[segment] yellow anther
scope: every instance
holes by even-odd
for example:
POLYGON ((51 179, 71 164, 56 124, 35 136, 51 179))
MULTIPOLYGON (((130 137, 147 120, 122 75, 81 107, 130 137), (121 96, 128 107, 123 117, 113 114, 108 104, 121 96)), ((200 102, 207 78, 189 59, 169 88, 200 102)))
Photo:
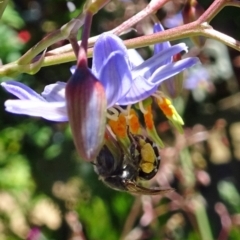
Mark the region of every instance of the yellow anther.
POLYGON ((165 97, 157 97, 157 102, 159 106, 165 115, 169 120, 176 128, 180 133, 183 133, 183 130, 182 125, 184 125, 184 123, 181 117, 178 113, 170 100, 171 99, 169 99, 165 97))
POLYGON ((146 126, 149 130, 152 130, 154 127, 154 125, 152 111, 151 106, 149 106, 145 109, 147 110, 146 114, 144 114, 144 118, 146 126))
POLYGON ((141 130, 139 121, 138 117, 136 113, 133 109, 131 109, 129 115, 129 128, 131 133, 135 134, 139 134, 141 130))
POLYGON ((115 135, 120 138, 124 138, 127 137, 127 127, 126 120, 125 116, 121 113, 120 113, 118 118, 117 121, 111 120, 111 118, 108 122, 108 123, 112 130, 115 135))
POLYGON ((157 98, 157 102, 159 106, 163 112, 167 117, 172 117, 176 111, 173 105, 172 106, 172 102, 167 98, 163 97, 162 98, 161 100, 157 98))

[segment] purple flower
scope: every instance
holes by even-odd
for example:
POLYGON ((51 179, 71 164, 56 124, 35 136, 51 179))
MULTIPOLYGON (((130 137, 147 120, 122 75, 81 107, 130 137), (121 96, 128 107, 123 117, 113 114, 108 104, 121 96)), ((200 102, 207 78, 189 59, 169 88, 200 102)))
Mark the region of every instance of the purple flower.
MULTIPOLYGON (((92 72, 100 81, 104 87, 107 100, 107 108, 117 105, 127 105, 136 103, 147 98, 156 92, 159 86, 163 81, 168 79, 186 69, 198 63, 198 58, 191 57, 176 62, 172 62, 172 56, 183 51, 187 51, 187 46, 183 43, 172 46, 167 42, 155 45, 154 51, 154 55, 146 61, 142 60, 135 50, 127 50, 121 39, 115 35, 108 33, 104 33, 99 38, 94 46, 92 72)), ((5 102, 6 110, 13 113, 42 117, 49 120, 62 122, 63 121, 68 121, 68 117, 66 108, 65 91, 66 82, 58 82, 54 84, 47 85, 41 95, 35 92, 27 86, 21 83, 14 81, 0 83, 6 90, 19 98, 19 100, 8 100, 5 102)), ((162 25, 155 25, 155 31, 159 31, 163 30, 162 25)))
POLYGON ((65 89, 66 83, 62 82, 58 82, 54 84, 47 85, 41 95, 37 93, 27 86, 19 82, 15 81, 9 81, 1 83, 1 84, 6 90, 14 95, 20 99, 18 100, 7 100, 5 103, 6 111, 13 113, 30 115, 31 116, 42 117, 48 120, 60 122, 68 121, 65 97, 65 89))

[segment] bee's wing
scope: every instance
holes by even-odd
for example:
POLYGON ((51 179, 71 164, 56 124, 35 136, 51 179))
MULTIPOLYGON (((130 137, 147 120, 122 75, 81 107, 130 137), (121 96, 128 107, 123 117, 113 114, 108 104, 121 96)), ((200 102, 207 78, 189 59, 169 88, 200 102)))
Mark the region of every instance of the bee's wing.
POLYGON ((174 189, 172 188, 151 188, 153 189, 143 187, 143 186, 137 184, 137 183, 131 181, 127 181, 126 180, 125 185, 128 191, 135 194, 150 195, 156 195, 168 193, 174 191, 174 189))

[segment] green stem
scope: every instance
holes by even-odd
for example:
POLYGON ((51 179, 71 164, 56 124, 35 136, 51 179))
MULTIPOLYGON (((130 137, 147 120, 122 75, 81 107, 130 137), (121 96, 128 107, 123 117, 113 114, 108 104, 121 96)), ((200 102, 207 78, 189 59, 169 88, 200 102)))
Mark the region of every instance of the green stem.
MULTIPOLYGON (((199 26, 197 22, 193 22, 188 24, 171 29, 166 30, 162 32, 152 34, 131 39, 123 41, 127 48, 138 48, 147 46, 161 42, 177 40, 193 36, 203 36, 212 38, 220 41, 224 43, 230 47, 240 51, 240 42, 229 36, 225 34, 219 32, 211 28, 211 26, 205 23, 200 25, 199 26)), ((60 57, 59 55, 47 56, 45 58, 44 66, 51 65, 57 60, 56 64, 62 63, 75 60, 74 55, 71 51, 66 53, 61 53, 60 57), (56 56, 60 58, 61 55, 61 60, 56 59, 56 56)), ((92 49, 88 49, 88 56, 91 57, 92 55, 92 49)), ((50 51, 49 54, 53 54, 50 51)))
POLYGON ((206 28, 207 29, 202 29, 200 32, 202 36, 203 36, 217 40, 238 51, 240 51, 240 41, 237 40, 229 36, 214 29, 210 29, 206 28))
MULTIPOLYGON (((121 25, 110 31, 111 32, 117 35, 121 34, 120 33, 125 31, 130 28, 139 21, 146 17, 147 16, 152 14, 157 10, 163 6, 167 1, 167 0, 162 1, 154 0, 155 1, 151 1, 149 5, 138 13, 126 21, 121 24, 121 25)), ((215 15, 225 6, 235 6, 240 7, 240 3, 233 0, 232 1, 220 0, 215 0, 212 4, 203 14, 197 21, 196 25, 200 25, 205 22, 210 22, 215 15)), ((51 51, 51 54, 57 54, 69 52, 72 50, 70 44, 69 44, 62 47, 55 49, 51 51)), ((91 38, 90 37, 88 44, 88 46, 93 46, 99 36, 95 36, 91 38)), ((181 31, 181 28, 176 28, 174 29, 180 29, 177 31, 181 31)), ((172 40, 174 40, 178 39, 176 36, 176 38, 172 40)), ((173 39, 167 39, 169 41, 173 39)), ((188 37, 187 34, 186 37, 188 37)))
MULTIPOLYGON (((199 19, 194 22, 161 32, 128 40, 124 41, 124 44, 129 48, 138 48, 161 42, 175 40, 193 36, 204 36, 218 40, 230 47, 240 51, 240 42, 230 37, 211 28, 205 21, 209 21, 225 6, 235 6, 240 7, 240 3, 235 1, 216 0, 199 19)), ((53 43, 60 39, 64 38, 61 31, 64 29, 68 32, 63 35, 65 36, 70 33, 82 24, 78 23, 77 25, 73 24, 72 28, 66 27, 51 34, 51 36, 44 39, 31 49, 16 62, 9 63, 0 67, 0 76, 12 76, 24 72, 28 73, 29 66, 22 67, 21 65, 27 65, 32 59, 32 63, 38 60, 32 58, 34 57, 53 43)), ((68 62, 76 60, 76 57, 73 52, 69 52, 68 48, 64 47, 46 53, 43 62, 43 66, 49 66, 68 62)), ((154 9, 158 7, 167 0, 159 1, 155 0, 150 3, 153 5, 148 5, 148 14, 151 12, 149 9, 154 9), (158 2, 159 5, 154 5, 158 2)), ((124 23, 122 30, 127 27, 131 27, 131 24, 136 22, 139 18, 138 13, 136 19, 132 19, 130 23, 124 23)), ((92 49, 88 49, 88 57, 92 57, 92 49)), ((118 32, 120 28, 117 28, 112 31, 118 32)), ((141 17, 146 16, 142 13, 141 17)))
MULTIPOLYGON (((80 14, 79 14, 77 18, 73 19, 69 22, 64 25, 59 29, 53 32, 48 35, 22 56, 17 62, 21 65, 29 63, 35 57, 41 52, 46 49, 46 48, 59 41, 70 38, 71 45, 71 47, 73 43, 75 54, 78 48, 76 45, 76 41, 74 39, 79 28, 83 25, 85 18, 85 11, 80 14)), ((101 1, 96 1, 95 4, 97 4, 98 10, 104 6, 109 0, 103 0, 101 1)))
MULTIPOLYGON (((145 8, 135 15, 117 27, 110 31, 110 32, 114 34, 119 35, 123 32, 127 31, 129 29, 134 25, 146 17, 152 14, 162 7, 163 5, 169 1, 170 0, 152 0, 145 8)), ((68 44, 64 46, 57 49, 50 51, 52 55, 53 54, 57 54, 69 52, 73 49, 72 48, 70 44, 68 44)), ((88 47, 93 46, 97 39, 98 39, 99 35, 97 36, 91 37, 88 42, 88 47)), ((79 41, 79 45, 81 42, 82 41, 79 41)))
POLYGON ((125 45, 129 48, 138 48, 158 43, 160 42, 177 40, 189 37, 196 36, 203 36, 211 38, 217 40, 238 51, 240 51, 240 41, 237 40, 229 36, 214 29, 209 25, 205 23, 199 25, 197 21, 191 23, 171 29, 166 30, 162 32, 160 32, 153 34, 136 38, 124 41, 125 45))
POLYGON ((23 65, 28 63, 41 52, 50 46, 58 41, 68 38, 71 34, 72 32, 76 32, 83 24, 85 16, 85 14, 81 14, 77 19, 73 19, 68 23, 63 26, 59 29, 51 33, 44 38, 32 48, 25 53, 18 61, 18 65, 23 65))
MULTIPOLYGON (((167 30, 163 32, 157 33, 128 40, 124 41, 124 44, 129 48, 138 48, 161 42, 174 40, 188 37, 193 36, 203 36, 218 40, 218 41, 222 42, 228 46, 237 50, 240 51, 240 42, 229 36, 225 34, 219 32, 213 29, 210 29, 205 23, 199 26, 194 22, 189 24, 185 25, 172 29, 167 30)), ((76 56, 73 52, 69 52, 60 54, 56 54, 52 55, 50 52, 46 54, 42 66, 49 66, 74 61, 76 60, 76 56)), ((27 68, 21 70, 21 65, 18 65, 16 61, 11 63, 7 64, 0 67, 0 76, 11 76, 14 74, 22 73, 24 72, 29 73, 25 71, 27 68)), ((91 57, 93 49, 88 49, 88 57, 91 57)), ((35 62, 36 60, 31 61, 35 62)))

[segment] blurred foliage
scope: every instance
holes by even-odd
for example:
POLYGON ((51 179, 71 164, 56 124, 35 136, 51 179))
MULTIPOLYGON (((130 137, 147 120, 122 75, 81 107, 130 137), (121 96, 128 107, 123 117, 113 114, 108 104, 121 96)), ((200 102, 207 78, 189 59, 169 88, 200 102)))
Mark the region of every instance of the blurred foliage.
MULTIPOLYGON (((101 239, 111 240, 116 239, 182 239, 197 240, 201 239, 193 209, 197 209, 199 203, 207 213, 199 212, 199 222, 208 220, 214 239, 240 239, 240 176, 240 159, 236 151, 239 146, 238 129, 231 133, 231 125, 240 121, 240 113, 238 97, 240 76, 238 69, 232 65, 234 55, 230 54, 230 59, 234 74, 228 79, 217 79, 206 88, 203 84, 194 92, 189 92, 176 102, 185 104, 182 108, 186 125, 186 136, 194 142, 188 149, 186 143, 184 154, 178 154, 179 138, 169 129, 161 113, 156 112, 156 121, 163 138, 169 147, 167 151, 177 146, 174 154, 170 173, 171 183, 179 195, 173 195, 173 199, 158 197, 137 197, 109 189, 98 179, 91 164, 80 160, 74 148, 68 124, 55 123, 40 119, 6 113, 1 103, 0 112, 0 240, 31 239, 60 239, 80 239, 82 233, 86 239, 96 240, 101 239), (216 205, 219 201, 227 207, 225 211, 216 211, 216 205), (181 176, 190 170, 190 184, 181 176), (194 141, 197 134, 207 134, 207 138, 194 141), (224 217, 232 223, 225 229, 222 222, 224 217), (229 233, 228 238, 221 238, 221 231, 229 233), (219 119, 226 119, 225 125, 219 125, 219 119), (203 97, 200 102, 196 96, 201 93, 203 97), (152 218, 152 222, 147 222, 149 212, 152 218), (216 156, 217 151, 221 152, 221 156, 216 156), (238 105, 231 104, 238 100, 238 105), (221 163, 222 156, 226 156, 221 163), (212 86, 215 91, 210 91, 212 86)), ((43 1, 18 0, 9 2, 0 23, 0 58, 3 63, 13 62, 48 33, 60 27, 79 13, 82 1, 43 1)), ((102 10, 93 19, 92 36, 113 28, 128 18, 130 13, 125 12, 128 6, 132 14, 143 8, 145 1, 126 1, 126 6, 119 1, 113 1, 114 3, 102 10)), ((73 63, 41 69, 36 75, 32 76, 26 74, 18 76, 17 80, 24 82, 38 92, 42 91, 45 85, 59 81, 67 81, 70 75, 69 68, 73 63)), ((223 10, 213 22, 215 27, 239 39, 239 9, 231 10, 223 10)), ((132 31, 123 37, 133 37, 143 33, 150 20, 146 19, 146 25, 141 22, 136 27, 138 33, 132 31)), ((0 103, 11 97, 0 88, 0 103)), ((139 50, 145 58, 152 51, 148 48, 139 50)), ((164 166, 171 162, 162 151, 164 166)), ((53 48, 66 44, 67 40, 55 44, 53 48)), ((205 9, 209 1, 199 1, 205 9)), ((204 56, 214 62, 214 56, 204 56)))
POLYGON ((18 34, 17 30, 21 29, 24 25, 24 21, 23 20, 19 15, 17 11, 11 6, 9 4, 6 9, 1 20, 2 20, 0 24, 0 53, 1 61, 4 63, 10 62, 16 60, 21 56, 21 52, 20 52, 23 48, 24 44, 18 36, 18 34))

